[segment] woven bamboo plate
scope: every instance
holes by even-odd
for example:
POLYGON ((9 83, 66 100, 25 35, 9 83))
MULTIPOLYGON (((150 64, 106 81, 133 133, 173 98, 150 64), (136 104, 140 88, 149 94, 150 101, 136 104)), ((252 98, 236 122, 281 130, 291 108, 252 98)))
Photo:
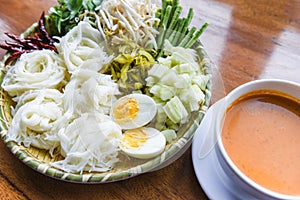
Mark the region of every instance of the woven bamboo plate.
MULTIPOLYGON (((11 112, 11 107, 13 103, 7 93, 1 88, 1 108, 0 115, 1 121, 0 125, 1 133, 1 138, 14 155, 29 167, 47 176, 64 181, 89 184, 87 183, 107 183, 127 179, 143 173, 161 169, 174 161, 184 153, 190 145, 195 131, 201 122, 204 116, 209 104, 211 96, 212 80, 211 78, 207 85, 205 93, 205 102, 198 112, 193 112, 189 122, 182 126, 177 133, 178 137, 172 143, 167 145, 163 153, 155 158, 146 160, 135 159, 120 155, 120 161, 114 169, 107 172, 92 172, 80 174, 74 173, 67 173, 53 167, 49 163, 62 159, 62 157, 58 157, 52 158, 47 151, 31 147, 27 148, 14 142, 7 140, 7 131, 12 119, 11 112)), ((199 41, 195 48, 198 53, 198 59, 199 65, 204 74, 211 74, 212 64, 205 51, 202 44, 199 41)), ((24 36, 30 35, 34 31, 38 24, 34 24, 23 33, 24 36)), ((1 70, 0 75, 0 83, 2 83, 5 74, 5 70, 1 70)), ((1 69, 4 69, 4 64, 1 62, 1 69)))

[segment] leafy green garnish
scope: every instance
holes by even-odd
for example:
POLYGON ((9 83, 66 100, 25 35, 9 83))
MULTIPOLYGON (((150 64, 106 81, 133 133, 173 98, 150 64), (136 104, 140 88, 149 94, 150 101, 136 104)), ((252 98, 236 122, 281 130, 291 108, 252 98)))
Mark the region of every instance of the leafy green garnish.
POLYGON ((91 11, 95 11, 96 8, 101 4, 103 0, 58 0, 59 5, 52 7, 49 11, 49 16, 47 19, 46 27, 48 31, 51 36, 63 36, 75 26, 76 26, 81 19, 80 15, 84 13, 86 10, 91 11))

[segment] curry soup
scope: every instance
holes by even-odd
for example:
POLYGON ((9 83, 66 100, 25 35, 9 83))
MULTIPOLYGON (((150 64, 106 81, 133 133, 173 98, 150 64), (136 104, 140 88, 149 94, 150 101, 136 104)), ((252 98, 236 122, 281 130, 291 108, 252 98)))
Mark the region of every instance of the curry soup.
POLYGON ((237 100, 227 109, 222 132, 222 141, 229 156, 238 168, 248 177, 258 184, 268 189, 282 194, 295 195, 300 195, 300 102, 299 100, 285 94, 269 90, 262 90, 249 93, 241 97, 237 100))

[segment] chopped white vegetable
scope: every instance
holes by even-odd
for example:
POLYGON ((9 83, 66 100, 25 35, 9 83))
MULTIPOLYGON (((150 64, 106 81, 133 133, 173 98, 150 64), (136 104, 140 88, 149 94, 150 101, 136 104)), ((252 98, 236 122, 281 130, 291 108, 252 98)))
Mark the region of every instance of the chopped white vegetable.
POLYGON ((165 112, 163 108, 163 105, 164 107, 165 103, 157 103, 157 114, 155 120, 155 128, 159 130, 162 130, 166 128, 166 122, 168 117, 165 112))
POLYGON ((170 42, 167 39, 165 43, 164 42, 164 47, 165 53, 169 55, 174 58, 176 58, 177 59, 172 61, 174 62, 187 63, 193 63, 198 64, 196 63, 195 63, 197 55, 197 54, 196 50, 189 48, 185 48, 178 46, 172 46, 170 42))
POLYGON ((157 84, 152 87, 151 86, 150 92, 156 96, 158 96, 164 101, 169 100, 175 96, 176 95, 176 91, 173 89, 175 88, 167 85, 159 84, 157 84))
POLYGON ((196 85, 191 85, 190 89, 182 90, 180 94, 179 93, 179 97, 187 110, 190 112, 192 111, 199 110, 200 106, 203 102, 205 97, 205 95, 200 88, 196 85))
POLYGON ((206 86, 210 78, 210 76, 208 75, 200 75, 202 74, 199 75, 192 78, 192 82, 198 85, 201 90, 205 91, 206 86))
POLYGON ((158 80, 164 76, 169 72, 170 67, 168 66, 163 65, 159 64, 154 64, 156 65, 153 65, 151 69, 148 72, 149 77, 152 77, 157 79, 158 80))
POLYGON ((171 143, 173 140, 177 138, 177 134, 176 134, 175 130, 171 129, 168 129, 160 132, 165 136, 167 143, 171 143))
POLYGON ((205 95, 204 92, 210 75, 205 75, 203 74, 197 61, 197 55, 195 50, 191 49, 187 49, 180 47, 173 47, 168 40, 165 43, 165 52, 169 55, 166 57, 160 57, 157 64, 154 65, 148 72, 148 76, 146 79, 146 84, 149 89, 149 92, 154 96, 153 98, 158 104, 163 105, 163 110, 165 115, 163 115, 159 106, 158 107, 158 112, 160 112, 155 119, 155 127, 162 131, 167 126, 168 128, 172 127, 176 129, 180 125, 187 122, 191 112, 199 110, 205 99, 205 95), (158 116, 165 116, 166 115, 167 119, 158 116))
POLYGON ((186 123, 188 119, 188 115, 187 111, 184 106, 180 100, 177 96, 176 96, 166 103, 166 104, 163 108, 166 114, 173 123, 182 123, 180 124, 186 123))

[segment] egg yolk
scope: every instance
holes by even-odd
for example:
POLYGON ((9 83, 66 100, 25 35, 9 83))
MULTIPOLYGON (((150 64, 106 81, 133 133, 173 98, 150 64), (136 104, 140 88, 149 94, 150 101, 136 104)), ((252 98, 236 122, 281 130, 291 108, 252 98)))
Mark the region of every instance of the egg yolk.
POLYGON ((124 146, 124 147, 129 148, 138 148, 144 144, 147 140, 147 133, 145 132, 141 129, 132 129, 134 130, 129 130, 124 133, 122 141, 124 146))
POLYGON ((134 120, 136 117, 138 113, 139 109, 138 105, 137 100, 133 98, 128 98, 130 99, 124 99, 126 100, 122 101, 114 108, 113 113, 114 118, 117 123, 122 124, 128 123, 134 120))

